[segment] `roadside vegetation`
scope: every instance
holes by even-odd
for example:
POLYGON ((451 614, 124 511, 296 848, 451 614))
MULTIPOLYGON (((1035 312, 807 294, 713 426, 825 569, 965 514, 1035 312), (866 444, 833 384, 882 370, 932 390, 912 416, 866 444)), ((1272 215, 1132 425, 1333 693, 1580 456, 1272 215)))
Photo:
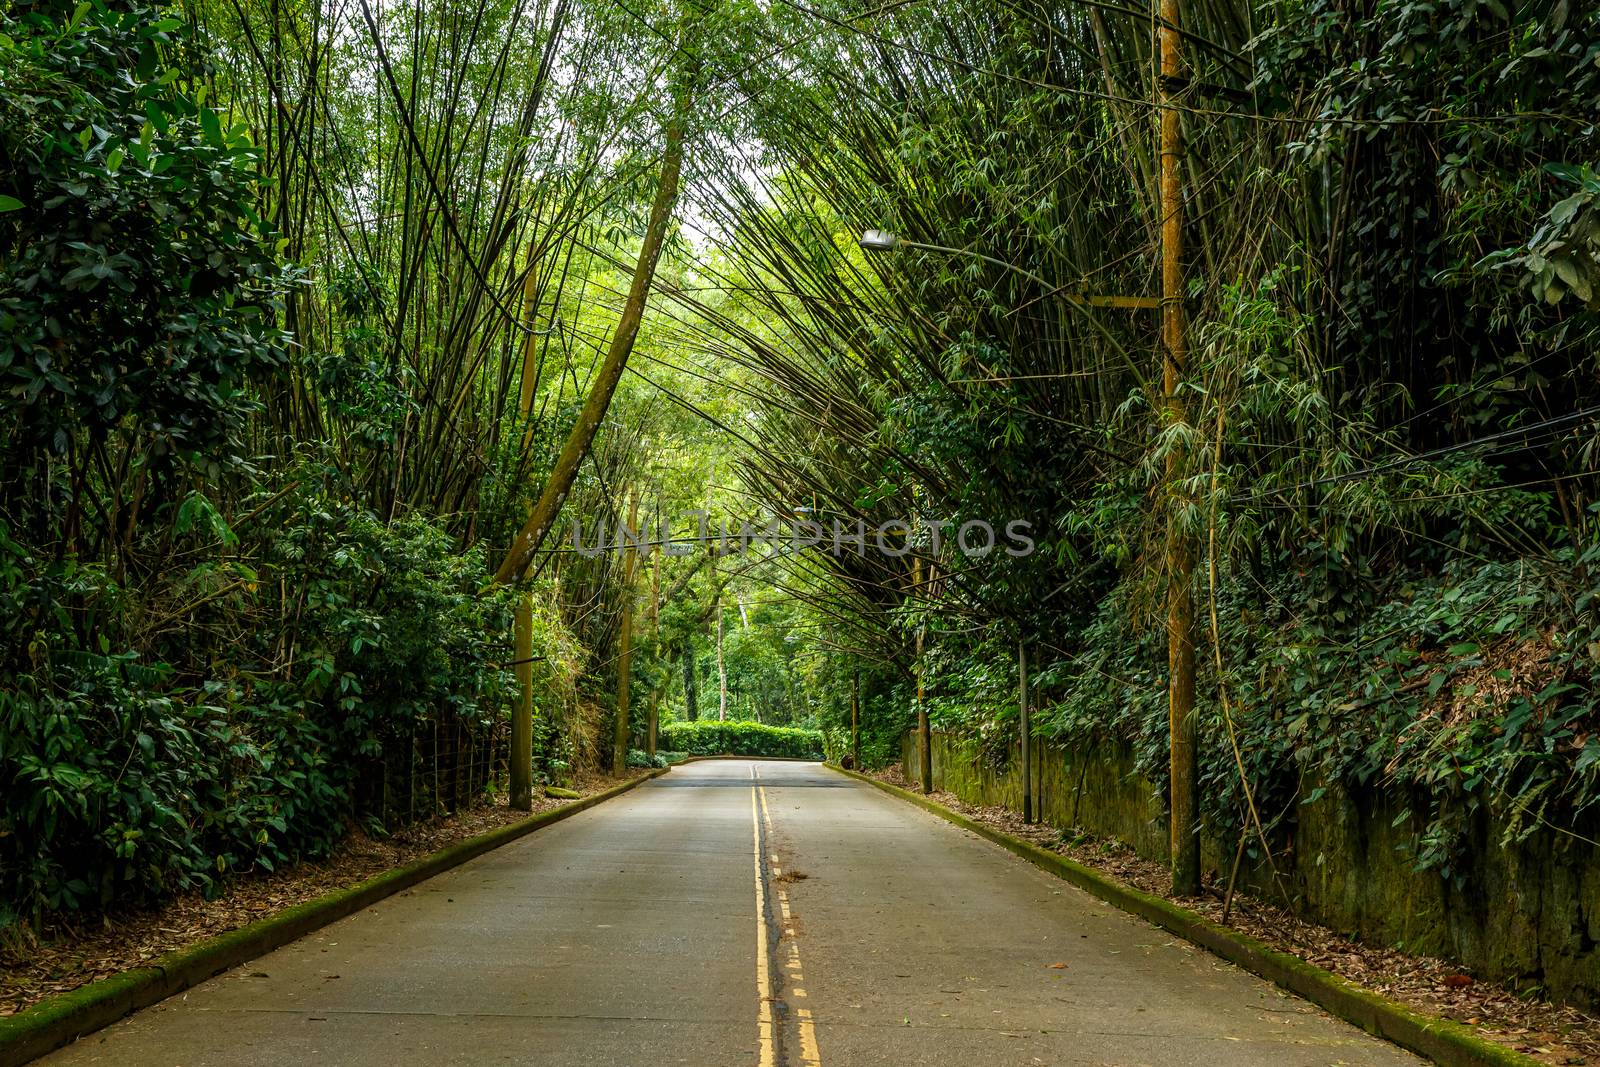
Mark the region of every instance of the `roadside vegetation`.
POLYGON ((695 755, 732 755, 808 759, 820 759, 824 756, 821 731, 789 727, 779 727, 753 722, 702 720, 704 721, 668 723, 661 731, 661 742, 680 752, 695 755))

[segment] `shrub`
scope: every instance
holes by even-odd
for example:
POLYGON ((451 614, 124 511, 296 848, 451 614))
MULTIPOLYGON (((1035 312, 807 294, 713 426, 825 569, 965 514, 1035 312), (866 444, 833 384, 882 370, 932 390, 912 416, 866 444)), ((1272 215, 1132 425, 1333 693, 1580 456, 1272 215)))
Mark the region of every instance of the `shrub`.
POLYGON ((660 744, 673 750, 695 755, 738 755, 760 757, 795 757, 809 759, 822 759, 823 741, 820 730, 786 727, 779 727, 744 721, 697 721, 661 724, 658 735, 660 744))
MULTIPOLYGON (((485 727, 510 690, 510 671, 492 664, 482 635, 507 632, 510 621, 510 594, 502 589, 483 596, 476 591, 487 568, 481 548, 462 552, 443 530, 415 516, 384 523, 366 509, 340 501, 322 489, 304 488, 287 497, 273 513, 274 529, 261 557, 267 573, 286 580, 286 598, 278 613, 296 620, 298 653, 293 682, 308 698, 325 703, 340 728, 339 742, 364 755, 377 755, 384 740, 403 736, 414 724, 455 717, 485 727)), ((277 635, 269 634, 257 654, 269 659, 277 635)))
POLYGON ((0 700, 0 900, 34 925, 46 914, 152 900, 189 888, 212 889, 218 876, 246 869, 269 869, 305 855, 323 855, 343 833, 348 800, 348 773, 329 757, 325 731, 292 694, 264 684, 249 698, 233 687, 209 683, 197 691, 169 685, 168 670, 138 665, 131 654, 115 656, 79 654, 50 672, 49 682, 26 674, 0 700))
POLYGON ((154 902, 186 889, 213 891, 225 876, 326 855, 358 814, 387 743, 404 747, 413 729, 436 722, 488 739, 511 679, 484 635, 506 632, 508 593, 477 594, 485 565, 479 552, 461 552, 438 528, 415 518, 381 524, 368 512, 305 487, 279 500, 260 539, 244 546, 256 568, 225 598, 203 592, 214 579, 195 567, 176 599, 193 604, 182 623, 149 635, 142 650, 118 645, 129 591, 100 568, 62 562, 17 543, 0 521, 0 634, 10 654, 0 692, 0 928, 19 919, 37 927, 63 913, 154 902), (95 621, 93 640, 73 631, 71 608, 95 621))
MULTIPOLYGON (((8 481, 23 473, 46 479, 63 466, 84 479, 93 447, 119 438, 145 453, 136 468, 158 480, 175 456, 215 475, 250 453, 240 440, 245 418, 256 406, 244 383, 274 373, 285 360, 285 339, 274 323, 286 275, 275 265, 265 224, 257 215, 261 159, 244 126, 187 94, 200 43, 186 22, 141 5, 43 5, 9 5, 0 20, 0 62, 7 88, 0 96, 0 264, 0 436, 6 440, 8 481)), ((14 521, 42 535, 57 529, 35 499, 14 521)))

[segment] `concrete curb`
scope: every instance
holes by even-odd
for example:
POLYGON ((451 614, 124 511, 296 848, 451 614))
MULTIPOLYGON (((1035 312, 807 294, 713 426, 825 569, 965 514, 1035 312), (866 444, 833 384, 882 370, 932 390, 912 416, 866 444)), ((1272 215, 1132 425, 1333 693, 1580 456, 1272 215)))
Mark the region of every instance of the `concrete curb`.
POLYGON ((47 999, 16 1015, 0 1018, 0 1067, 16 1067, 216 975, 291 942, 396 893, 501 846, 628 791, 670 771, 672 767, 652 769, 634 780, 449 846, 412 863, 381 873, 366 881, 290 907, 274 915, 156 959, 148 966, 125 972, 47 999))
POLYGON ((898 788, 861 773, 827 764, 834 771, 870 784, 984 838, 1118 908, 1138 916, 1308 1000, 1344 1020, 1445 1067, 1539 1067, 1539 1061, 1476 1035, 1464 1025, 1422 1014, 1295 957, 1214 922, 1196 912, 1109 879, 1093 869, 978 822, 921 795, 898 788))

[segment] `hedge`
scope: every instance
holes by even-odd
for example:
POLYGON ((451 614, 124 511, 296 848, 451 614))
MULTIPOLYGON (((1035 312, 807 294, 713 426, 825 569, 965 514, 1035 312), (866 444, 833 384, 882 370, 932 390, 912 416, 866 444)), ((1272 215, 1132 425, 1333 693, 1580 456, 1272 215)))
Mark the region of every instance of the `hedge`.
POLYGON ((761 757, 794 757, 819 760, 823 758, 822 734, 819 730, 772 726, 748 721, 703 721, 664 723, 659 727, 658 743, 661 748, 698 755, 739 755, 761 757))

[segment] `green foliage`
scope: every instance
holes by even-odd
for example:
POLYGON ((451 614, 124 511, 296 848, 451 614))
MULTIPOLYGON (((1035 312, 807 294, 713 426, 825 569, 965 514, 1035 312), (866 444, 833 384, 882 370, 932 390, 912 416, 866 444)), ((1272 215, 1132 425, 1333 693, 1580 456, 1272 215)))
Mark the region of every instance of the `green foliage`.
MULTIPOLYGON (((625 218, 649 193, 632 158, 651 132, 595 131, 630 81, 588 77, 560 59, 565 17, 531 30, 515 5, 493 3, 447 43, 405 42, 409 19, 379 27, 406 62, 460 73, 453 89, 420 75, 407 113, 421 127, 483 90, 476 116, 401 132, 391 110, 347 85, 384 86, 384 66, 344 20, 309 19, 302 8, 184 10, 94 1, 0 6, 0 497, 0 791, 0 900, 33 923, 111 903, 133 905, 328 850, 354 819, 431 817, 441 774, 421 790, 415 770, 429 732, 484 777, 503 759, 510 688, 508 591, 484 591, 488 544, 502 544, 573 405, 578 378, 563 320, 611 316, 580 284, 524 290, 527 249, 540 245, 575 274, 606 275, 633 235, 574 260, 571 240, 596 205, 625 218), (537 407, 518 414, 516 359, 529 361, 537 407), (421 179, 470 159, 478 170, 451 172, 446 203, 421 179), (573 191, 533 205, 528 183, 538 174, 573 191), (607 152, 625 156, 626 187, 595 161, 607 152), (284 94, 318 102, 315 138, 297 109, 284 94), (584 85, 579 96, 542 92, 547 77, 584 85), (586 128, 538 108, 558 96, 586 128), (543 327, 525 348, 523 313, 543 327), (541 138, 558 124, 574 137, 541 138)), ((587 651, 565 622, 551 584, 532 586, 536 774, 563 777, 594 748, 576 686, 587 651)), ((625 27, 608 22, 610 56, 628 56, 625 27)))
POLYGON ((1304 240, 1332 262, 1319 312, 1331 349, 1325 356, 1353 410, 1375 414, 1381 423, 1405 419, 1408 407, 1458 385, 1472 385, 1448 416, 1407 427, 1413 439, 1450 439, 1439 430, 1485 424, 1523 408, 1548 409, 1540 385, 1582 367, 1583 357, 1560 343, 1580 332, 1592 337, 1593 321, 1566 322, 1553 307, 1565 291, 1587 290, 1585 194, 1576 164, 1594 158, 1594 131, 1584 118, 1600 100, 1600 71, 1592 61, 1600 16, 1592 7, 1461 2, 1443 5, 1402 2, 1354 8, 1322 0, 1283 10, 1252 43, 1257 99, 1277 107, 1302 107, 1311 122, 1288 144, 1289 156, 1334 215, 1318 209, 1304 223, 1304 240), (1484 251, 1524 245, 1532 234, 1528 279, 1543 303, 1532 305, 1516 272, 1487 270, 1484 251), (1557 198, 1562 201, 1539 225, 1537 218, 1557 198))
POLYGON ((880 665, 864 665, 850 658, 839 656, 819 656, 813 661, 814 666, 807 679, 808 688, 814 693, 817 715, 824 737, 824 747, 829 761, 838 761, 851 752, 851 696, 854 688, 860 700, 857 717, 862 767, 867 768, 881 767, 900 759, 901 739, 914 723, 914 686, 903 676, 892 676, 880 665))
MULTIPOLYGON (((936 725, 973 736, 997 766, 1015 741, 1017 642, 1034 660, 1040 734, 1129 745, 1152 780, 1164 780, 1167 734, 1162 610, 1180 541, 1201 565, 1191 592, 1219 621, 1199 631, 1204 794, 1213 826, 1238 825, 1245 786, 1276 820, 1324 783, 1380 784, 1412 799, 1420 864, 1457 874, 1452 846, 1487 806, 1518 836, 1589 808, 1600 794, 1595 685, 1596 262, 1600 12, 1592 5, 1224 3, 1191 12, 1186 125, 1190 348, 1176 407, 1165 403, 1151 314, 1084 306, 1067 293, 1154 294, 1160 211, 1148 125, 1148 24, 1110 7, 1092 21, 1071 5, 999 10, 978 0, 879 11, 873 33, 904 46, 885 65, 871 36, 780 4, 685 12, 672 30, 598 4, 529 24, 516 3, 490 0, 458 34, 450 11, 386 12, 370 28, 284 4, 167 10, 95 1, 6 6, 0 13, 0 662, 0 891, 31 918, 161 895, 325 851, 431 728, 503 750, 509 595, 481 589, 578 411, 591 350, 602 349, 641 229, 661 137, 647 105, 694 76, 690 175, 751 173, 717 152, 759 145, 762 179, 695 191, 731 244, 719 252, 676 239, 638 341, 650 375, 624 385, 562 516, 615 523, 633 487, 740 520, 761 509, 826 521, 941 520, 906 543, 920 557, 818 554, 759 563, 695 553, 648 572, 666 599, 634 614, 633 710, 726 707, 767 721, 666 723, 665 749, 836 758, 850 746, 850 694, 858 683, 863 763, 896 759, 920 677, 936 725), (952 534, 967 519, 1029 523, 1038 552, 961 552, 952 534), (854 240, 865 219, 916 242, 869 262, 854 240), (794 62, 748 62, 775 39, 794 62)), ((561 557, 532 588, 536 774, 553 779, 604 759, 622 606, 646 599, 609 554, 561 557)))
MULTIPOLYGON (((485 726, 509 690, 510 672, 490 664, 482 635, 504 633, 510 628, 510 591, 478 594, 487 566, 481 549, 463 553, 441 529, 416 516, 385 525, 368 512, 315 490, 294 493, 273 504, 271 533, 262 547, 261 562, 284 581, 288 599, 279 609, 293 616, 303 632, 294 677, 309 697, 337 707, 340 735, 355 751, 376 755, 385 733, 436 717, 473 721, 485 726)), ((270 655, 271 647, 263 641, 259 654, 270 655)))
MULTIPOLYGON (((1195 609, 1203 794, 1212 827, 1238 827, 1247 785, 1268 819, 1291 827, 1297 800, 1332 782, 1391 790, 1412 806, 1419 864, 1459 876, 1456 843, 1491 808, 1513 839, 1548 823, 1564 831, 1596 800, 1594 731, 1596 482, 1595 113, 1600 104, 1600 14, 1592 7, 1461 2, 1357 5, 1314 0, 1284 7, 1232 4, 1187 11, 1185 56, 1184 141, 1185 367, 1162 366, 1153 315, 1089 312, 1065 293, 1160 295, 1162 203, 1145 110, 1131 104, 1160 92, 1137 19, 1082 20, 1068 4, 999 14, 976 2, 888 14, 876 29, 907 47, 893 68, 868 61, 848 34, 819 43, 804 70, 850 56, 847 78, 771 78, 762 133, 780 176, 758 193, 723 196, 746 225, 730 249, 745 316, 706 312, 763 376, 758 455, 743 474, 763 500, 807 499, 823 518, 1027 519, 1041 550, 1023 559, 967 555, 919 537, 920 574, 904 559, 817 559, 832 584, 798 582, 843 648, 898 665, 875 719, 905 725, 916 671, 935 724, 971 737, 999 765, 1017 740, 1016 641, 1031 649, 1041 735, 1129 746, 1153 783, 1168 778, 1167 603, 1182 566, 1195 609), (892 254, 864 256, 854 241, 864 219, 907 238, 892 254), (1111 89, 1105 98, 1081 92, 1080 59, 1111 89)), ((816 704, 832 756, 848 736, 836 675, 816 704)))
POLYGON ((197 43, 182 19, 158 17, 154 7, 37 5, 0 16, 0 187, 17 209, 0 215, 0 377, 8 400, 0 409, 0 440, 17 462, 31 466, 46 451, 60 461, 118 431, 154 460, 204 461, 214 470, 238 457, 243 417, 252 409, 247 382, 283 364, 284 336, 275 324, 283 280, 255 205, 259 156, 242 124, 227 121, 190 81, 197 43))
POLYGON ((274 867, 301 857, 324 855, 343 834, 349 809, 349 763, 340 761, 326 719, 282 686, 265 685, 248 694, 216 682, 195 690, 163 684, 170 670, 140 666, 133 655, 77 655, 51 671, 17 677, 15 688, 0 694, 0 871, 0 898, 36 924, 47 914, 155 899, 188 888, 211 889, 226 873, 274 867))
POLYGON ((823 741, 821 731, 791 727, 779 727, 755 722, 702 720, 693 722, 662 723, 657 734, 661 744, 673 750, 696 755, 737 755, 757 757, 796 757, 806 759, 822 759, 823 741))
MULTIPOLYGON (((0 698, 0 899, 33 923, 59 912, 154 900, 188 888, 213 889, 223 876, 325 855, 359 813, 360 768, 418 726, 440 721, 486 736, 503 714, 510 677, 483 636, 507 632, 509 594, 478 595, 485 564, 479 552, 462 553, 440 529, 414 517, 389 525, 327 493, 308 475, 303 484, 271 495, 263 531, 238 542, 254 561, 233 597, 196 597, 194 575, 180 596, 197 603, 184 630, 160 635, 146 653, 111 649, 109 637, 127 594, 98 569, 43 561, 7 536, 0 536, 0 605, 9 639, 28 656, 0 698), (80 641, 65 614, 69 606, 103 621, 92 644, 80 641)), ((547 628, 536 647, 557 665, 569 653, 547 628)))
MULTIPOLYGON (((753 708, 764 720, 775 725, 797 725, 807 722, 809 710, 800 691, 794 659, 804 645, 797 646, 796 630, 805 624, 803 616, 790 602, 763 603, 764 584, 757 575, 753 581, 740 584, 750 591, 744 595, 755 602, 747 608, 748 625, 744 624, 735 604, 724 605, 728 617, 723 651, 729 698, 729 714, 748 715, 753 708)), ((715 650, 707 650, 704 667, 709 678, 708 692, 715 693, 715 650)))
POLYGON ((1551 208, 1527 242, 1526 249, 1491 254, 1484 262, 1523 267, 1533 299, 1555 305, 1570 293, 1592 310, 1600 307, 1600 178, 1588 165, 1546 164, 1546 172, 1576 187, 1576 191, 1551 208))
MULTIPOLYGON (((1579 593, 1580 618, 1571 616, 1570 557, 1540 569, 1524 563, 1458 563, 1428 578, 1341 568, 1329 561, 1309 589, 1305 577, 1281 577, 1271 586, 1236 584, 1219 591, 1225 686, 1246 780, 1264 817, 1291 818, 1295 801, 1315 799, 1329 783, 1387 788, 1410 800, 1417 866, 1464 879, 1458 849, 1480 810, 1501 815, 1508 844, 1549 825, 1563 825, 1600 799, 1600 705, 1595 696, 1600 667, 1600 625, 1593 620, 1593 590, 1579 593)), ((1167 708, 1157 672, 1162 635, 1134 632, 1114 598, 1080 637, 1084 652, 1051 665, 1037 680, 1046 703, 1034 721, 1037 732, 1083 747, 1109 741, 1130 747, 1140 772, 1161 783, 1167 758, 1167 708)), ((1238 828, 1246 805, 1213 665, 1201 663, 1202 797, 1211 826, 1238 828)), ((966 720, 957 729, 985 731, 993 720, 966 720)), ((1583 568, 1600 559, 1600 547, 1589 548, 1583 568)))

